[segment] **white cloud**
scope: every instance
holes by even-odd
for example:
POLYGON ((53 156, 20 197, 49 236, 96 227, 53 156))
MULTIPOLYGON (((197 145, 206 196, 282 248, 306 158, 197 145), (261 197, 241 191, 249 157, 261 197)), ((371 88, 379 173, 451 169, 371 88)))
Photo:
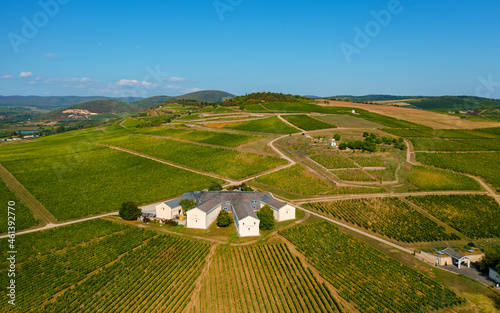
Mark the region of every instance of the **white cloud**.
POLYGON ((80 81, 83 82, 88 82, 92 81, 88 78, 84 77, 85 78, 81 78, 80 81))
POLYGON ((156 86, 153 83, 144 81, 141 82, 136 80, 131 80, 123 79, 115 83, 118 86, 127 86, 134 87, 139 86, 152 87, 156 86))
POLYGON ((167 81, 172 82, 183 82, 187 81, 187 79, 179 77, 171 77, 167 79, 167 81))
POLYGON ((190 89, 186 89, 186 92, 190 93, 194 92, 203 91, 203 89, 196 88, 192 88, 190 89))
POLYGON ((11 75, 4 75, 0 77, 3 79, 11 79, 15 78, 11 75))
POLYGON ((42 79, 43 78, 39 76, 34 79, 38 81, 42 79))
POLYGON ((20 72, 19 77, 28 77, 32 76, 32 72, 20 72))
POLYGON ((43 55, 44 57, 49 58, 54 58, 59 56, 53 53, 47 53, 43 55))

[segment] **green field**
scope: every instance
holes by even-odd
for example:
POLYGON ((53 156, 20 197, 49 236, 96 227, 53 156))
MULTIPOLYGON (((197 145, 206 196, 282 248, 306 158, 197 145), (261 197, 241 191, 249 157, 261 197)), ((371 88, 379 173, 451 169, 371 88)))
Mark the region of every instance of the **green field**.
POLYGON ((0 233, 5 233, 8 229, 8 223, 10 219, 10 221, 15 223, 15 227, 16 231, 28 228, 32 226, 38 225, 39 221, 34 217, 32 213, 8 187, 1 178, 0 180, 0 198, 2 202, 0 209, 1 218, 0 219, 0 233), (11 201, 15 202, 15 205, 11 206, 7 204, 11 201), (10 215, 8 209, 10 206, 16 210, 10 210, 10 215), (9 215, 11 218, 9 219, 9 215))
POLYGON ((427 196, 408 197, 408 199, 421 207, 437 218, 451 226, 471 238, 489 238, 500 237, 500 205, 491 197, 484 195, 431 195, 427 196))
POLYGON ((260 136, 255 136, 222 132, 177 128, 155 128, 151 129, 144 129, 136 133, 155 135, 158 136, 163 136, 183 139, 202 143, 230 147, 236 147, 262 138, 260 136))
POLYGON ((340 305, 335 299, 326 285, 318 281, 310 270, 306 269, 298 257, 292 255, 285 244, 274 244, 239 248, 223 247, 217 249, 207 275, 203 281, 199 299, 192 312, 333 312, 343 312, 340 305))
POLYGON ((499 140, 491 139, 459 139, 455 140, 443 139, 420 139, 412 138, 411 141, 416 151, 481 151, 498 150, 500 147, 499 140))
POLYGON ((313 196, 338 194, 361 193, 371 193, 384 192, 384 190, 380 188, 352 187, 336 187, 335 184, 325 179, 321 179, 313 174, 307 172, 305 168, 299 165, 294 165, 294 166, 256 178, 255 181, 272 188, 276 191, 280 191, 300 197, 301 196, 313 196))
POLYGON ((471 130, 463 129, 432 129, 428 128, 422 129, 407 129, 404 128, 400 129, 383 129, 383 131, 390 133, 397 136, 403 137, 430 138, 457 139, 491 139, 500 138, 500 135, 495 128, 471 130))
POLYGON ((367 174, 364 170, 358 168, 356 169, 352 169, 338 170, 332 171, 332 173, 342 180, 349 181, 370 182, 375 181, 377 180, 367 174))
POLYGON ((280 232, 283 236, 296 245, 299 251, 303 253, 311 264, 338 290, 341 297, 353 303, 360 312, 427 312, 462 303, 464 301, 453 292, 436 281, 415 270, 404 265, 353 237, 343 233, 331 224, 323 222, 304 226, 299 226, 287 229, 280 232))
POLYGON ((0 162, 19 160, 19 161, 24 160, 24 162, 31 162, 28 160, 46 157, 53 157, 63 155, 68 155, 100 149, 103 147, 81 143, 66 141, 58 142, 37 140, 37 141, 24 142, 17 144, 13 144, 2 146, 0 150, 0 162))
POLYGON ((166 139, 155 139, 138 143, 120 145, 127 149, 153 156, 197 169, 235 179, 244 178, 276 167, 288 163, 280 158, 240 152, 239 151, 220 148, 215 148, 166 139))
POLYGON ((500 192, 500 172, 497 170, 492 170, 500 168, 500 152, 492 152, 490 153, 416 153, 417 161, 424 164, 438 167, 479 176, 489 183, 500 192))
POLYGON ((409 182, 415 186, 417 190, 428 191, 453 190, 464 190, 468 191, 477 190, 482 190, 480 184, 474 179, 467 176, 439 169, 420 166, 413 166, 408 177, 409 182))
POLYGON ((138 203, 148 203, 175 196, 187 191, 200 190, 206 187, 215 179, 159 163, 148 159, 111 149, 100 149, 92 151, 34 159, 30 159, 28 163, 19 160, 3 162, 4 167, 22 183, 57 219, 62 220, 76 218, 88 215, 118 210, 122 202, 131 201, 138 203))
MULTIPOLYGON (((50 299, 58 293, 83 280, 89 274, 115 260, 122 254, 127 252, 143 243, 143 241, 153 236, 154 232, 136 228, 130 228, 124 231, 112 234, 85 244, 54 252, 46 255, 33 257, 18 264, 16 276, 16 311, 7 303, 5 292, 0 295, 1 302, 0 307, 3 312, 18 311, 26 312, 30 310, 47 312, 47 309, 40 310, 45 301, 50 299)), ((3 285, 7 284, 6 270, 2 270, 0 279, 3 285)), ((61 297, 61 303, 67 304, 65 298, 61 297)))
POLYGON ((357 168, 357 165, 348 157, 343 156, 336 154, 317 154, 319 155, 314 155, 310 156, 310 158, 324 167, 328 169, 354 168, 357 168))
POLYGON ((321 129, 325 129, 334 128, 335 126, 318 120, 314 118, 310 117, 306 115, 284 115, 283 118, 297 127, 304 130, 308 131, 321 129))
POLYGON ((295 128, 290 126, 281 120, 277 117, 270 117, 268 118, 255 120, 242 122, 233 123, 225 126, 225 128, 246 131, 267 133, 290 134, 299 132, 299 130, 295 128))
POLYGON ((457 235, 446 233, 444 227, 439 225, 409 205, 398 198, 374 198, 372 199, 359 199, 329 202, 325 202, 311 203, 303 205, 306 209, 315 211, 324 215, 356 225, 388 237, 395 240, 405 242, 425 242, 441 240, 456 240, 460 239, 457 235))
MULTIPOLYGON (((194 288, 194 282, 200 273, 210 245, 175 236, 152 236, 156 233, 136 228, 135 227, 103 237, 97 238, 85 244, 56 251, 49 255, 39 256, 26 261, 19 265, 16 289, 18 298, 15 311, 6 301, 6 295, 2 292, 0 308, 5 312, 27 311, 31 309, 35 312, 133 312, 146 311, 181 312, 190 300, 189 295, 194 288)), ((1 281, 5 284, 6 275, 2 275, 1 281)))
MULTIPOLYGON (((88 242, 96 238, 102 237, 125 230, 129 226, 113 222, 100 219, 94 219, 61 227, 35 232, 25 234, 16 237, 16 242, 22 249, 22 253, 18 254, 16 258, 17 263, 22 263, 28 260, 41 256, 47 255, 66 248, 70 248, 83 243, 88 242)), ((2 268, 6 268, 8 264, 7 257, 7 248, 8 242, 4 240, 0 242, 1 251, 0 254, 2 258, 1 262, 2 268)))

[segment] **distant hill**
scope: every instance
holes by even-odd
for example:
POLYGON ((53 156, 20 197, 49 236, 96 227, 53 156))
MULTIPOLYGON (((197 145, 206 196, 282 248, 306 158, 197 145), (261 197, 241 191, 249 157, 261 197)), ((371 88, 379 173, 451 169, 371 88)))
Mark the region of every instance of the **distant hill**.
POLYGON ((500 108, 500 100, 491 99, 478 97, 466 96, 444 96, 440 97, 430 97, 421 99, 413 100, 407 100, 403 102, 409 103, 416 107, 426 110, 441 111, 449 111, 472 110, 488 108, 500 108))
POLYGON ((49 96, 45 97, 39 96, 0 96, 0 107, 32 107, 40 109, 52 110, 71 106, 80 103, 97 100, 117 100, 123 102, 132 102, 142 99, 140 98, 132 97, 114 98, 99 96, 49 96))
POLYGON ((180 96, 174 97, 174 99, 178 99, 179 100, 183 99, 188 100, 193 100, 207 102, 221 102, 227 98, 233 98, 236 96, 234 95, 226 92, 214 90, 208 90, 206 91, 201 91, 195 92, 180 96))
POLYGON ((132 104, 139 106, 137 107, 142 107, 143 109, 147 109, 153 107, 166 101, 174 99, 174 97, 168 96, 153 96, 155 97, 151 97, 138 100, 133 102, 132 104))
POLYGON ((349 99, 354 102, 364 102, 385 101, 399 100, 414 99, 420 99, 425 97, 423 96, 406 96, 384 95, 377 95, 373 94, 373 95, 358 96, 346 95, 340 95, 326 98, 329 99, 349 99))
POLYGON ((117 113, 136 113, 141 112, 151 107, 151 102, 148 102, 146 98, 142 100, 128 103, 115 100, 97 100, 89 101, 77 104, 57 110, 41 116, 40 119, 45 120, 59 121, 71 119, 83 119, 94 116, 91 113, 104 114, 108 114, 106 115, 117 113))

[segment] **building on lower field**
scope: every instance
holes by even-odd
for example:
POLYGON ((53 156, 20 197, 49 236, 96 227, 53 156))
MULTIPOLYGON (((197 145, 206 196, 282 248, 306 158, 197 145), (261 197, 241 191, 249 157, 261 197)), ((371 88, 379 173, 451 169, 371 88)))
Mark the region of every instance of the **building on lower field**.
POLYGON ((260 221, 255 212, 259 210, 266 204, 270 206, 274 213, 275 220, 279 222, 287 220, 295 219, 295 207, 275 199, 271 193, 236 191, 203 191, 199 192, 192 192, 186 193, 180 198, 161 203, 156 206, 156 217, 162 219, 171 219, 182 214, 182 210, 179 202, 184 199, 194 200, 196 203, 196 207, 186 212, 187 220, 187 228, 207 229, 216 219, 221 210, 225 210, 232 213, 237 232, 240 237, 253 236, 259 236, 259 227, 260 221))

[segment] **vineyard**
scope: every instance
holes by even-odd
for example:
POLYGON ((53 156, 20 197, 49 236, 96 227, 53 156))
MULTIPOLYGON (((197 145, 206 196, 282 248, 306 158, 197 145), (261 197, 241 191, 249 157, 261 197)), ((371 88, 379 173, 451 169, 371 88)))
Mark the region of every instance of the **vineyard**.
POLYGON ((383 129, 383 131, 387 132, 400 137, 404 137, 411 138, 409 137, 426 138, 437 138, 460 139, 477 139, 482 138, 486 139, 495 138, 500 138, 500 134, 493 128, 488 129, 484 130, 480 129, 475 130, 459 129, 432 129, 428 128, 416 129, 403 129, 383 129))
POLYGON ((38 224, 38 220, 34 217, 32 213, 20 200, 7 186, 0 177, 0 199, 2 199, 2 204, 0 208, 0 212, 1 216, 0 221, 0 233, 6 233, 8 225, 8 206, 9 208, 8 202, 13 201, 15 202, 15 206, 10 206, 16 209, 10 212, 15 213, 15 226, 17 230, 25 229, 38 224))
POLYGON ((364 170, 360 169, 348 169, 344 170, 337 170, 331 172, 341 180, 350 181, 369 182, 376 181, 374 178, 367 174, 364 170))
MULTIPOLYGON (((29 233, 16 237, 16 241, 22 248, 22 253, 17 255, 16 259, 18 264, 38 256, 43 256, 65 248, 70 248, 78 244, 84 243, 94 239, 112 234, 129 228, 122 224, 112 222, 100 219, 95 219, 56 228, 45 230, 38 232, 29 233)), ((7 246, 8 242, 3 239, 0 243, 1 268, 6 268, 8 263, 6 251, 8 251, 7 246)))
MULTIPOLYGON (((199 275, 210 245, 174 236, 159 236, 151 239, 137 249, 132 250, 133 245, 124 241, 120 252, 125 253, 120 257, 114 255, 110 258, 105 253, 107 249, 100 244, 92 254, 92 259, 97 260, 92 263, 92 267, 98 270, 85 277, 81 276, 89 266, 69 257, 65 257, 70 251, 55 258, 59 270, 64 270, 67 263, 72 265, 70 269, 79 268, 78 278, 72 277, 61 286, 51 290, 45 295, 46 299, 53 298, 52 302, 37 301, 27 296, 22 298, 29 299, 27 303, 23 303, 23 308, 33 307, 35 312, 148 312, 152 311, 169 312, 181 312, 190 300, 189 296, 194 287, 194 282, 199 275), (55 291, 61 293, 55 296, 55 291)), ((50 281, 54 274, 50 274, 43 282, 50 281)), ((34 285, 34 288, 43 289, 45 285, 34 285)))
POLYGON ((40 158, 74 154, 82 152, 86 152, 99 149, 102 149, 102 147, 90 145, 82 143, 62 142, 37 141, 18 144, 14 144, 2 146, 0 150, 0 162, 8 161, 23 160, 30 161, 28 160, 40 158))
POLYGON ((479 183, 474 179, 464 175, 439 169, 420 166, 412 166, 410 173, 408 177, 409 182, 415 186, 417 190, 426 191, 453 190, 464 190, 469 191, 482 189, 479 183))
POLYGON ((375 198, 371 199, 358 199, 329 202, 324 202, 304 204, 304 207, 322 214, 372 231, 398 241, 407 242, 426 242, 442 240, 457 240, 461 239, 457 235, 446 233, 444 227, 439 225, 409 205, 398 198, 375 198))
MULTIPOLYGON (((463 140, 435 139, 420 139, 412 138, 411 141, 416 151, 478 151, 495 150, 493 149, 477 145, 482 142, 484 146, 487 141, 495 142, 495 140, 482 140, 477 142, 473 139, 463 140)), ((490 147, 494 147, 491 144, 490 147)))
POLYGON ((295 244, 313 266, 338 290, 341 297, 348 301, 353 303, 360 312, 427 312, 462 303, 464 300, 458 297, 455 293, 428 276, 404 265, 351 236, 341 232, 334 226, 325 222, 303 226, 298 226, 281 231, 280 234, 295 244))
POLYGON ((324 167, 328 169, 354 168, 357 168, 357 165, 348 157, 343 156, 336 154, 337 155, 327 154, 317 154, 319 155, 314 155, 310 156, 310 158, 324 167))
POLYGON ((284 115, 283 118, 294 125, 301 129, 308 131, 316 130, 321 129, 325 129, 334 128, 335 126, 318 120, 313 118, 306 115, 284 115))
MULTIPOLYGON (((60 252, 54 252, 47 255, 31 258, 19 265, 16 276, 16 291, 17 295, 16 308, 25 313, 31 309, 37 309, 58 293, 82 280, 89 274, 118 258, 122 254, 142 244, 144 240, 151 237, 156 233, 136 228, 131 228, 120 233, 116 233, 96 241, 92 241, 84 245, 79 245, 60 252)), ((5 312, 9 311, 5 292, 0 295, 2 311, 5 312)), ((7 276, 4 269, 1 278, 3 285, 7 285, 7 276)))
POLYGON ((408 199, 421 207, 437 218, 453 227, 470 238, 491 238, 500 237, 500 206, 493 198, 485 195, 430 195, 428 196, 408 197, 408 199))
POLYGON ((155 140, 144 141, 140 143, 126 144, 121 146, 127 149, 139 152, 193 168, 235 179, 251 176, 287 163, 286 161, 281 158, 241 152, 234 150, 219 148, 215 148, 166 139, 153 139, 155 140))
POLYGON ((156 135, 157 136, 163 136, 183 139, 202 143, 230 147, 236 147, 259 139, 262 137, 239 134, 234 134, 222 132, 217 132, 200 130, 196 130, 181 128, 153 128, 151 129, 142 129, 136 133, 156 135))
POLYGON ((235 248, 224 247, 217 249, 199 295, 199 300, 191 312, 331 312, 343 312, 340 305, 335 299, 326 285, 318 282, 310 270, 305 268, 299 258, 292 255, 285 244, 281 244, 235 248))
POLYGON ((299 130, 295 128, 290 126, 281 120, 277 117, 270 117, 268 118, 255 120, 242 122, 238 122, 230 124, 225 126, 225 128, 246 131, 267 133, 290 134, 299 132, 299 130))
POLYGON ((384 189, 378 188, 354 187, 336 187, 335 184, 325 179, 322 179, 312 174, 300 165, 294 165, 294 166, 256 178, 255 181, 280 190, 300 196, 332 195, 335 194, 362 193, 371 193, 384 192, 384 189))
POLYGON ((215 179, 163 164, 144 158, 120 151, 108 149, 100 149, 92 151, 58 156, 47 158, 32 159, 29 163, 15 161, 3 162, 4 167, 22 183, 57 219, 62 220, 117 210, 123 201, 133 201, 137 203, 148 203, 175 196, 187 191, 200 190, 211 184, 215 179))
POLYGON ((417 153, 417 161, 424 164, 452 170, 479 176, 485 179, 485 181, 491 184, 498 190, 500 190, 500 172, 497 170, 491 170, 500 168, 500 152, 492 152, 490 153, 417 153))

